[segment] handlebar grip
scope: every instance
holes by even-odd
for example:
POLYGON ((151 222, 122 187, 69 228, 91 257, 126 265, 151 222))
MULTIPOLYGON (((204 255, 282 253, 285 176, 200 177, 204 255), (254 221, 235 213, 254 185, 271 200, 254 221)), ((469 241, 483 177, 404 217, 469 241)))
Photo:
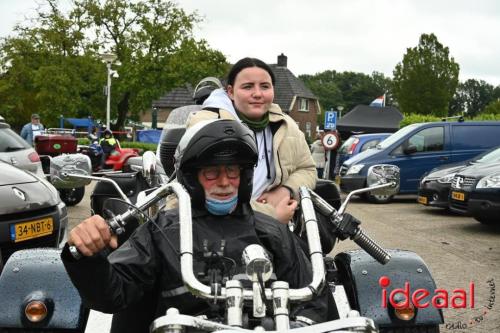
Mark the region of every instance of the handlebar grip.
POLYGON ((376 260, 383 265, 387 263, 391 258, 390 254, 381 247, 373 240, 367 235, 364 232, 360 227, 356 234, 351 238, 357 244, 371 256, 376 260))

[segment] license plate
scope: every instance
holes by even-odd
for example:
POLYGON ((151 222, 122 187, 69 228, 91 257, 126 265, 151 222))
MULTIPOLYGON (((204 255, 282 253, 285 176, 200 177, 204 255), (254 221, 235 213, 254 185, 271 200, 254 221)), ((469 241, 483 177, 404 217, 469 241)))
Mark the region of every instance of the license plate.
POLYGON ((425 205, 427 205, 428 201, 427 202, 427 197, 423 196, 418 196, 418 203, 425 205))
POLYGON ((341 177, 338 175, 336 175, 335 178, 335 183, 338 185, 340 185, 341 181, 341 177))
POLYGON ((454 192, 454 190, 451 194, 452 199, 460 201, 464 201, 465 199, 465 194, 461 192, 454 192))
POLYGON ((47 218, 32 221, 14 224, 10 226, 10 230, 11 240, 15 242, 19 242, 48 235, 53 234, 53 220, 51 216, 47 218))

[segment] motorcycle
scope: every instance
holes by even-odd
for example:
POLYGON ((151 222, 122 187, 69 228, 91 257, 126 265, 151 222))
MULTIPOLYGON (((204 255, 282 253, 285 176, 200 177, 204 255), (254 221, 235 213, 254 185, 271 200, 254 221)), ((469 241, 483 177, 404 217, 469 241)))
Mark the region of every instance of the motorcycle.
MULTIPOLYGON (((369 191, 385 195, 398 190, 399 174, 397 167, 385 165, 373 166, 369 172, 369 187, 352 192, 337 210, 311 189, 300 188, 302 218, 298 230, 305 235, 312 265, 313 278, 309 285, 300 289, 290 289, 285 281, 276 281, 270 287, 265 284, 272 272, 272 263, 264 250, 255 244, 249 245, 242 254, 246 267, 246 273, 253 287, 249 289, 243 288, 240 281, 230 280, 213 288, 199 281, 193 270, 192 234, 190 197, 180 184, 166 182, 156 174, 156 161, 147 154, 142 170, 144 177, 150 188, 139 193, 134 208, 130 208, 130 199, 113 180, 107 180, 117 191, 125 204, 122 212, 108 219, 109 226, 117 235, 122 235, 135 226, 129 222, 144 219, 143 215, 154 216, 163 205, 166 197, 172 194, 177 195, 180 212, 180 245, 182 278, 187 288, 193 295, 211 300, 224 308, 226 314, 224 322, 181 314, 174 308, 169 309, 164 316, 157 318, 151 325, 151 332, 180 332, 186 331, 209 332, 249 332, 246 318, 251 317, 274 323, 265 326, 268 331, 277 332, 377 332, 438 332, 443 320, 442 310, 431 307, 421 309, 413 307, 400 308, 389 304, 386 308, 381 305, 384 290, 379 287, 379 279, 383 275, 392 281, 392 286, 403 286, 406 281, 414 288, 436 289, 435 283, 423 260, 413 252, 400 250, 385 250, 364 233, 356 219, 345 219, 345 210, 352 196, 369 191), (300 303, 311 299, 320 288, 328 288, 334 299, 337 319, 323 323, 297 328, 291 328, 288 310, 290 303, 300 303), (363 250, 341 252, 333 258, 325 257, 322 251, 317 214, 327 217, 330 229, 341 240, 350 239, 356 242, 363 250)), ((81 332, 85 329, 88 312, 68 277, 61 262, 59 249, 27 250, 16 252, 7 262, 0 280, 0 328, 17 328, 47 330, 59 329, 81 332)), ((62 162, 55 158, 54 167, 51 173, 56 186, 72 186, 86 184, 96 177, 90 176, 90 161, 86 167, 67 160, 62 162)), ((73 247, 72 252, 76 259, 80 254, 73 247)), ((385 291, 388 295, 394 288, 387 287, 385 291)))

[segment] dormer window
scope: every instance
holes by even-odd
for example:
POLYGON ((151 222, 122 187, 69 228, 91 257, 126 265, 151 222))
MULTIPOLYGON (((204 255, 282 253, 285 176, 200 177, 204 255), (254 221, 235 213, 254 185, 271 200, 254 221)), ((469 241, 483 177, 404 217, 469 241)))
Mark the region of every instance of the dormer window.
POLYGON ((305 98, 299 98, 299 111, 304 112, 309 112, 309 100, 305 98))

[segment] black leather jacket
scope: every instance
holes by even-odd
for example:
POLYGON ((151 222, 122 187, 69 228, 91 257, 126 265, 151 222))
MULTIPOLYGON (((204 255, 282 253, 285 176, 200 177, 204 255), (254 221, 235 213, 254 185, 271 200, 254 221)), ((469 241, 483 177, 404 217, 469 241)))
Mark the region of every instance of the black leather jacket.
MULTIPOLYGON (((93 309, 109 313, 116 313, 132 306, 148 295, 154 295, 151 300, 151 315, 142 330, 147 333, 147 327, 153 319, 163 315, 169 307, 177 307, 181 313, 191 315, 210 314, 211 308, 208 301, 192 296, 182 284, 179 255, 179 228, 177 211, 172 210, 160 214, 156 221, 162 232, 150 222, 140 226, 122 246, 106 258, 104 254, 86 257, 74 262, 66 246, 61 255, 68 274, 79 292, 86 306, 93 309)), ((290 288, 301 288, 309 284, 312 278, 311 266, 296 237, 287 227, 268 216, 251 210, 247 205, 238 207, 232 214, 222 217, 212 215, 205 211, 193 211, 193 240, 195 263, 195 273, 201 280, 207 271, 207 263, 202 258, 207 249, 214 252, 220 250, 221 240, 225 240, 224 256, 232 259, 236 264, 231 274, 239 274, 242 268, 241 257, 243 249, 249 244, 260 244, 267 249, 272 257, 274 272, 277 279, 289 282, 290 288)), ((313 301, 297 305, 291 309, 291 316, 301 315, 319 323, 327 319, 327 293, 324 289, 313 301)), ((135 326, 134 332, 143 331, 135 326)))

